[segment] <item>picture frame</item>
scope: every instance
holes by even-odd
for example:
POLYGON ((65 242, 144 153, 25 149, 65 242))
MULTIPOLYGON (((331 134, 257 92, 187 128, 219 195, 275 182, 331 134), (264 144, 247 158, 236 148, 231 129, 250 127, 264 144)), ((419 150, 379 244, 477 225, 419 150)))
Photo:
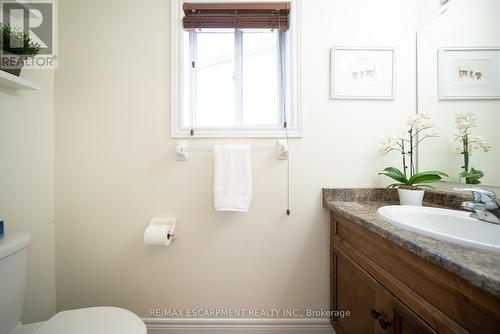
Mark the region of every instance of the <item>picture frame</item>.
POLYGON ((500 99, 500 47, 465 47, 461 48, 440 48, 438 51, 438 100, 475 100, 500 99))
POLYGON ((331 52, 330 99, 357 99, 380 100, 391 100, 395 99, 396 58, 396 49, 391 47, 343 47, 333 46, 331 52))

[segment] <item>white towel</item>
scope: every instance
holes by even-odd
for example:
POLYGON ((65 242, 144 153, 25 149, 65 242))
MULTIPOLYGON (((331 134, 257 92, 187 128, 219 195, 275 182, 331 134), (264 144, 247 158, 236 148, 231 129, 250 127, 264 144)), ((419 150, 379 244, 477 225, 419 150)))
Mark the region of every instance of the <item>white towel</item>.
POLYGON ((223 211, 231 211, 248 212, 252 196, 251 161, 251 147, 248 145, 222 145, 214 147, 214 205, 216 210, 223 211))

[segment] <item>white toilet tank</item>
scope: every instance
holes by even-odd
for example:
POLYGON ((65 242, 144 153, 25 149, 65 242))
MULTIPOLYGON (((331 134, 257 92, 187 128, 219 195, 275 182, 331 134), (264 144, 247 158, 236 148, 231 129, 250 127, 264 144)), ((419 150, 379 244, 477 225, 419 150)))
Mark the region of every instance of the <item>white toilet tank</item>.
POLYGON ((28 248, 31 242, 31 235, 26 233, 15 233, 11 234, 7 234, 4 239, 0 239, 0 334, 8 334, 20 320, 23 313, 23 306, 25 293, 28 258, 28 248))

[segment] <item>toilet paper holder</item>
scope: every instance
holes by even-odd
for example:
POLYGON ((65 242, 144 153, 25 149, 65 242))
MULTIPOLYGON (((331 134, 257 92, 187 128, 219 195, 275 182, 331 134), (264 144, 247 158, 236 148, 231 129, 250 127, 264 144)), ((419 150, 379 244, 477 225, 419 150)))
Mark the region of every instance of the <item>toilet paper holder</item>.
POLYGON ((164 225, 169 226, 169 231, 167 235, 167 239, 170 240, 170 239, 175 240, 176 238, 176 219, 174 218, 154 218, 150 220, 150 225, 160 225, 160 226, 164 225))

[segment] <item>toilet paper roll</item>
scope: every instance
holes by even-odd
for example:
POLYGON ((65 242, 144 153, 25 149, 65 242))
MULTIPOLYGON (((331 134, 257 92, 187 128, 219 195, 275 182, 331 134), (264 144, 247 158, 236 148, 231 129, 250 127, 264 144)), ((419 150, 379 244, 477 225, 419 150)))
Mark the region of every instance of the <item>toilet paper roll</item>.
POLYGON ((171 226, 167 225, 149 225, 146 229, 144 235, 144 242, 146 245, 157 246, 169 246, 173 238, 169 238, 168 236, 171 226))

